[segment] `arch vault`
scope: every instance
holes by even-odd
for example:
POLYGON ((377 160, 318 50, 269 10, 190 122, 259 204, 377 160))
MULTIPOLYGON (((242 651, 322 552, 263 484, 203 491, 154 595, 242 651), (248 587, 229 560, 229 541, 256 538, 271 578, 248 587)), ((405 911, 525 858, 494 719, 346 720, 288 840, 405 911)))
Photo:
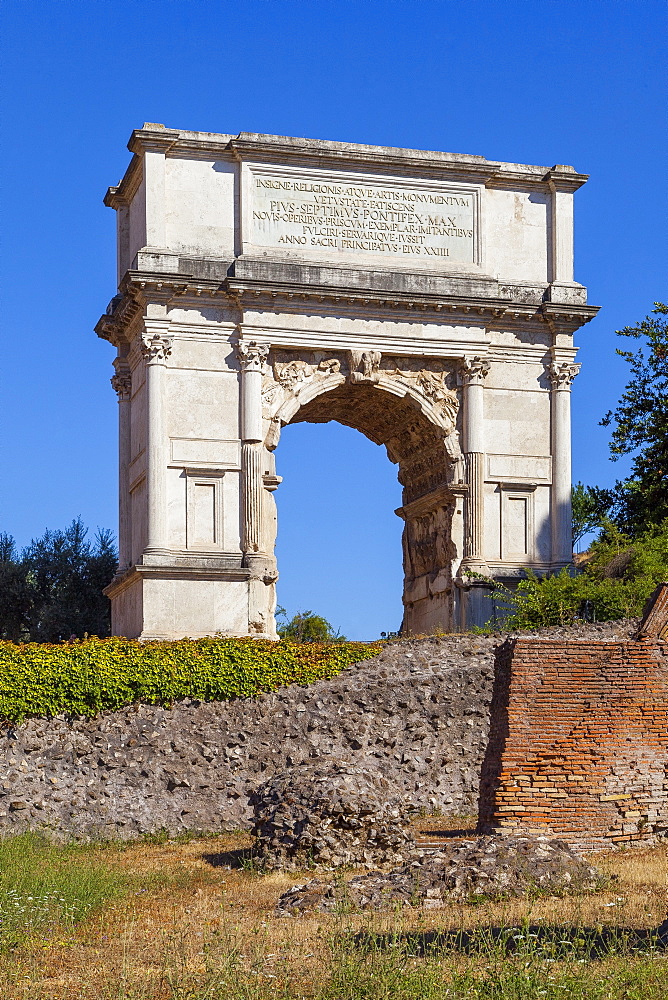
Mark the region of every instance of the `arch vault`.
POLYGON ((130 140, 133 159, 122 182, 106 195, 118 218, 119 291, 95 330, 117 347, 113 384, 119 398, 120 568, 109 589, 114 633, 153 639, 223 633, 274 636, 276 515, 273 494, 279 483, 273 456, 283 425, 337 420, 385 446, 403 487, 404 631, 416 633, 483 622, 490 614, 485 597, 493 578, 513 582, 529 567, 543 573, 570 564, 570 385, 577 371, 572 333, 596 313, 572 275, 572 194, 587 179, 569 167, 548 168, 499 163, 476 157, 243 134, 235 137, 144 126, 130 140))

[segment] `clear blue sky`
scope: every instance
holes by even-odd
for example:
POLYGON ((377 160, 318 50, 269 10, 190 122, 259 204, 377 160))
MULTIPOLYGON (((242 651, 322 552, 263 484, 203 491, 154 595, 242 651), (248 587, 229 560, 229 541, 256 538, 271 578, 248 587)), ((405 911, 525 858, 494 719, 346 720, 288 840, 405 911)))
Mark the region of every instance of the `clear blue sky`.
MULTIPOLYGON (((576 335, 583 369, 574 386, 574 478, 606 486, 627 470, 608 461, 608 433, 597 421, 615 403, 627 379, 624 363, 615 356, 615 330, 646 315, 655 299, 665 298, 666 132, 665 128, 666 24, 664 0, 497 0, 337 0, 170 0, 58 0, 5 0, 1 8, 3 48, 3 305, 3 485, 0 525, 24 544, 48 527, 62 527, 80 513, 87 525, 116 527, 116 400, 109 384, 113 349, 93 334, 93 326, 115 291, 114 213, 102 205, 104 190, 122 176, 130 156, 125 147, 131 130, 148 120, 186 129, 227 132, 250 131, 472 153, 495 159, 542 164, 567 163, 592 177, 576 197, 576 279, 587 285, 601 315, 576 335)), ((287 427, 279 449, 280 601, 291 611, 312 607, 350 636, 367 638, 400 625, 400 522, 392 512, 401 500, 396 475, 384 452, 355 432, 337 425, 287 427)))

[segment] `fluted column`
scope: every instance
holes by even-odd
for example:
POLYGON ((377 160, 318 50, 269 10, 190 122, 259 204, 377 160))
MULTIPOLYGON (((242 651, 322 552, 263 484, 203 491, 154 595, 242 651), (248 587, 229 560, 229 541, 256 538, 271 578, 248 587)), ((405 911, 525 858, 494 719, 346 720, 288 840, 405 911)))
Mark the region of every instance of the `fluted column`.
POLYGON ((580 368, 578 364, 553 362, 547 370, 551 383, 552 494, 551 517, 552 562, 556 564, 568 564, 572 561, 571 466, 571 385, 580 368))
POLYGON ((465 531, 462 570, 470 569, 485 575, 489 573, 484 554, 484 468, 485 452, 484 429, 484 382, 489 370, 489 361, 478 356, 465 359, 460 367, 460 376, 463 387, 464 416, 463 439, 468 491, 465 507, 465 531))
POLYGON ((147 517, 147 551, 162 552, 167 548, 166 472, 166 436, 164 419, 165 395, 165 375, 166 359, 171 353, 172 338, 157 332, 152 334, 147 333, 142 339, 142 354, 146 365, 147 423, 146 447, 147 517))
POLYGON ((119 563, 118 570, 120 574, 128 568, 132 560, 132 531, 129 486, 129 469, 131 458, 131 419, 130 415, 132 378, 126 359, 119 357, 113 362, 116 373, 111 379, 111 385, 118 395, 119 439, 119 563))
POLYGON ((263 436, 262 417, 262 370, 270 348, 253 342, 246 343, 240 342, 237 346, 237 355, 241 369, 241 428, 242 450, 242 508, 243 516, 242 539, 242 551, 246 557, 260 551, 262 542, 263 481, 262 476, 263 436))

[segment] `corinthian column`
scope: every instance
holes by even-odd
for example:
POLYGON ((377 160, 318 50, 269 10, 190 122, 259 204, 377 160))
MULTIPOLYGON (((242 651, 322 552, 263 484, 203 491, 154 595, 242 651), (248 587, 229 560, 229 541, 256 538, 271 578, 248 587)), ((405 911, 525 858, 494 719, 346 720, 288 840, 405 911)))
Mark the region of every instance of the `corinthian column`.
POLYGON ((552 496, 551 517, 552 563, 567 565, 572 561, 571 468, 571 421, 570 417, 571 385, 580 368, 578 364, 553 362, 546 370, 551 383, 552 496))
POLYGON ((166 439, 164 422, 165 368, 166 359, 171 353, 171 338, 157 332, 152 334, 146 333, 142 339, 142 353, 146 366, 147 422, 146 449, 147 515, 147 552, 163 552, 167 547, 167 528, 165 479, 166 473, 166 439))
POLYGON ((131 431, 130 406, 132 378, 126 359, 118 357, 114 362, 116 373, 111 379, 111 385, 118 395, 119 437, 119 560, 118 572, 121 573, 128 568, 132 559, 132 542, 129 479, 129 468, 131 457, 131 431))
POLYGON ((489 572, 484 555, 484 460, 485 456, 484 427, 484 382, 489 370, 489 362, 478 356, 464 359, 459 371, 463 387, 464 417, 464 432, 463 439, 468 491, 465 507, 465 531, 462 570, 470 569, 488 576, 489 572))
POLYGON ((262 473, 263 431, 262 424, 262 371, 269 350, 267 346, 250 342, 238 344, 236 349, 241 369, 241 428, 242 450, 242 505, 243 515, 242 550, 245 556, 260 552, 262 541, 263 484, 262 473))

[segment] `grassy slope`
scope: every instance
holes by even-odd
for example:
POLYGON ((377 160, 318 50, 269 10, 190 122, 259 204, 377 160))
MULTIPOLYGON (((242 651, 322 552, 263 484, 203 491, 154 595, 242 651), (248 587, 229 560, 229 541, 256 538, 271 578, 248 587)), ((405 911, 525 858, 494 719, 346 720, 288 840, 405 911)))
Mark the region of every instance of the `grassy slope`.
MULTIPOLYGON (((385 915, 322 915, 299 919, 275 918, 272 911, 279 893, 301 879, 299 873, 261 876, 237 865, 250 841, 247 834, 227 834, 207 839, 67 848, 46 847, 31 839, 0 844, 1 899, 14 887, 25 898, 57 890, 70 908, 33 921, 24 916, 25 938, 19 939, 17 920, 0 955, 0 995, 8 1000, 298 1000, 444 1000, 452 997, 511 1000, 539 997, 590 1000, 658 1000, 666 995, 668 963, 665 952, 648 953, 647 944, 622 929, 647 930, 664 920, 667 847, 596 856, 597 864, 620 877, 613 888, 595 896, 448 907, 441 911, 415 911, 385 915), (461 929, 470 933, 466 949, 450 933, 461 929), (553 944, 542 945, 535 935, 547 934, 553 944)), ((429 819, 418 824, 433 829, 456 821, 429 819)))

